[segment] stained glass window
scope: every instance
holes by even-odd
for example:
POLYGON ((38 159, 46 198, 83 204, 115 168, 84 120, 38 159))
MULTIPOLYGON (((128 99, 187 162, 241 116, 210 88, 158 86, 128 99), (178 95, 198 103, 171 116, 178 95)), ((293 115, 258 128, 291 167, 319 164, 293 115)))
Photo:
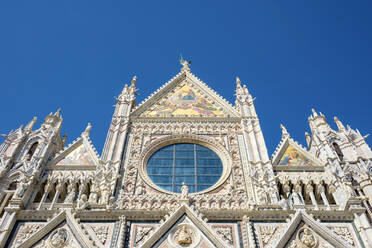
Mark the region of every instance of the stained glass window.
POLYGON ((147 166, 147 172, 152 181, 161 188, 168 191, 179 193, 183 182, 188 186, 190 193, 202 191, 207 189, 216 183, 222 175, 223 167, 221 160, 215 152, 201 145, 186 143, 178 143, 172 145, 166 146, 160 149, 153 154, 148 161, 147 166))

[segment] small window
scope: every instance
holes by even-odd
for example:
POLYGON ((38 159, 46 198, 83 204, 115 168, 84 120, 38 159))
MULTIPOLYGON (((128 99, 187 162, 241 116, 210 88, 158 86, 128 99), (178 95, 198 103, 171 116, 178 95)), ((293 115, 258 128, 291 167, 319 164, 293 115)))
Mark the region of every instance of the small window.
POLYGON ((333 145, 335 151, 340 160, 343 161, 343 158, 344 156, 338 144, 334 142, 333 145))
POLYGON ((30 148, 27 154, 28 156, 28 160, 32 160, 31 159, 35 152, 38 145, 38 142, 35 142, 30 148))

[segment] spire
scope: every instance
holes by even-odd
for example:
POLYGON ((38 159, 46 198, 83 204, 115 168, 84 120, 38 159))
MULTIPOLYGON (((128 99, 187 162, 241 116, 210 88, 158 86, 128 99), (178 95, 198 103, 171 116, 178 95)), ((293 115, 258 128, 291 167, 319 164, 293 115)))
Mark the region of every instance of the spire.
POLYGON ((314 109, 313 107, 311 110, 313 114, 313 118, 317 117, 318 115, 314 109))
POLYGON ((32 128, 35 123, 37 119, 36 115, 34 118, 33 116, 33 119, 26 125, 25 130, 26 131, 32 131, 32 128))
POLYGON ((310 134, 307 132, 305 132, 305 137, 307 144, 308 148, 310 146, 311 138, 310 134))
POLYGON ((131 87, 132 85, 134 87, 136 84, 137 77, 135 75, 132 79, 131 83, 131 87))
POLYGON ((334 118, 334 122, 335 122, 337 126, 339 131, 345 131, 345 128, 343 124, 338 118, 338 117, 335 116, 334 118))
POLYGON ((241 86, 241 82, 239 77, 237 75, 236 80, 237 87, 241 86))

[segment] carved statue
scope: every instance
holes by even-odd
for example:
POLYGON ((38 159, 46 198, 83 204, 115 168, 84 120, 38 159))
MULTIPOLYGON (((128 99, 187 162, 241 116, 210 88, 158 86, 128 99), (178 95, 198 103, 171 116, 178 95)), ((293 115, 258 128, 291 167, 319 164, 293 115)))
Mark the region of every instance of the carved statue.
POLYGON ((186 199, 188 198, 188 194, 189 190, 187 185, 183 182, 182 181, 181 193, 181 197, 182 199, 186 199))
POLYGON ((87 196, 86 194, 82 194, 80 198, 78 199, 77 204, 77 208, 80 209, 84 209, 86 208, 88 204, 87 200, 87 196))
POLYGON ((107 204, 109 199, 110 193, 110 185, 104 184, 102 185, 101 186, 101 197, 99 203, 102 204, 107 204))
POLYGON ((98 188, 96 184, 97 183, 92 183, 91 191, 89 197, 89 201, 88 199, 89 203, 91 203, 96 204, 98 200, 98 188))
POLYGON ((176 238, 178 244, 183 245, 188 245, 192 243, 192 238, 190 234, 190 230, 187 230, 185 226, 182 226, 176 238))
POLYGON ((75 199, 76 191, 76 187, 74 183, 72 182, 70 182, 67 187, 67 191, 68 193, 65 199, 64 203, 72 203, 75 199))
POLYGON ((56 231, 56 232, 51 235, 49 241, 49 243, 51 247, 60 248, 65 247, 68 239, 68 234, 66 230, 67 229, 61 228, 57 230, 56 231))
POLYGON ((299 234, 299 240, 302 245, 307 248, 311 248, 316 247, 317 243, 317 239, 316 238, 310 229, 309 229, 305 227, 299 234))
POLYGON ((17 187, 17 189, 14 195, 15 198, 22 198, 22 197, 24 193, 28 187, 28 184, 30 180, 30 177, 29 177, 24 174, 22 174, 21 179, 20 177, 19 183, 17 187))

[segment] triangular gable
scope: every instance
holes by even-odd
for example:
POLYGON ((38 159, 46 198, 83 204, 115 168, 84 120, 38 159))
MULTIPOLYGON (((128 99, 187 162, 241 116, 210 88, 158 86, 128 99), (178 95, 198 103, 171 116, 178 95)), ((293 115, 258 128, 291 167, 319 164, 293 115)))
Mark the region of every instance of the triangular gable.
MULTIPOLYGON (((42 242, 47 237, 49 238, 46 242, 50 241, 54 238, 52 237, 56 232, 58 237, 58 229, 65 229, 67 229, 60 225, 64 222, 66 222, 66 224, 69 229, 69 234, 63 233, 59 235, 65 235, 66 240, 71 239, 79 244, 82 248, 89 248, 95 246, 90 240, 89 238, 84 235, 84 232, 74 218, 70 210, 65 210, 56 216, 48 222, 45 226, 34 233, 26 240, 17 247, 20 248, 27 248, 31 247, 36 244, 41 247, 45 247, 42 242), (72 237, 67 237, 67 235, 70 236, 72 237)), ((69 246, 74 248, 74 245, 69 246)), ((61 230, 65 232, 67 230, 61 230)))
MULTIPOLYGON (((184 216, 189 219, 192 223, 198 230, 195 230, 206 236, 211 244, 219 248, 225 248, 229 246, 221 240, 218 236, 202 218, 192 209, 183 203, 178 209, 167 218, 165 222, 161 224, 141 246, 143 248, 149 248, 153 247, 156 243, 160 242, 168 232, 175 228, 177 228, 176 232, 173 233, 176 235, 177 231, 182 232, 183 227, 185 231, 187 234, 188 230, 185 223, 181 223, 176 226, 174 225, 184 216)), ((191 242, 190 246, 195 247, 192 244, 192 240, 189 241, 191 242)), ((172 238, 175 236, 168 236, 168 238, 172 238)), ((185 238, 185 239, 187 243, 187 238, 185 238)), ((173 234, 170 232, 169 235, 173 234)))
POLYGON ((48 165, 49 169, 51 167, 56 168, 67 167, 71 168, 72 167, 77 169, 81 169, 98 166, 99 162, 99 158, 98 155, 89 138, 89 137, 82 135, 82 137, 78 138, 75 142, 71 144, 55 157, 48 165))
MULTIPOLYGON (((284 232, 281 237, 273 247, 279 248, 290 247, 289 245, 292 245, 292 242, 306 242, 306 238, 310 243, 316 244, 314 243, 325 242, 335 247, 342 248, 351 248, 351 246, 342 240, 330 230, 313 219, 310 215, 306 214, 303 210, 299 210, 293 218, 284 232), (295 234, 297 240, 293 240, 295 234), (318 240, 320 236, 321 240, 318 240), (302 227, 300 226, 306 224, 302 227)), ((308 246, 311 247, 318 247, 316 246, 308 246)))
POLYGON ((143 102, 132 112, 132 116, 147 117, 182 117, 186 116, 193 117, 238 117, 239 115, 232 105, 205 84, 190 72, 186 71, 183 71, 170 80, 143 102))
POLYGON ((287 169, 294 168, 303 168, 314 169, 318 167, 323 167, 324 163, 318 159, 313 155, 296 142, 287 134, 282 137, 282 139, 273 155, 272 160, 273 166, 278 167, 282 169, 289 168, 287 169))

